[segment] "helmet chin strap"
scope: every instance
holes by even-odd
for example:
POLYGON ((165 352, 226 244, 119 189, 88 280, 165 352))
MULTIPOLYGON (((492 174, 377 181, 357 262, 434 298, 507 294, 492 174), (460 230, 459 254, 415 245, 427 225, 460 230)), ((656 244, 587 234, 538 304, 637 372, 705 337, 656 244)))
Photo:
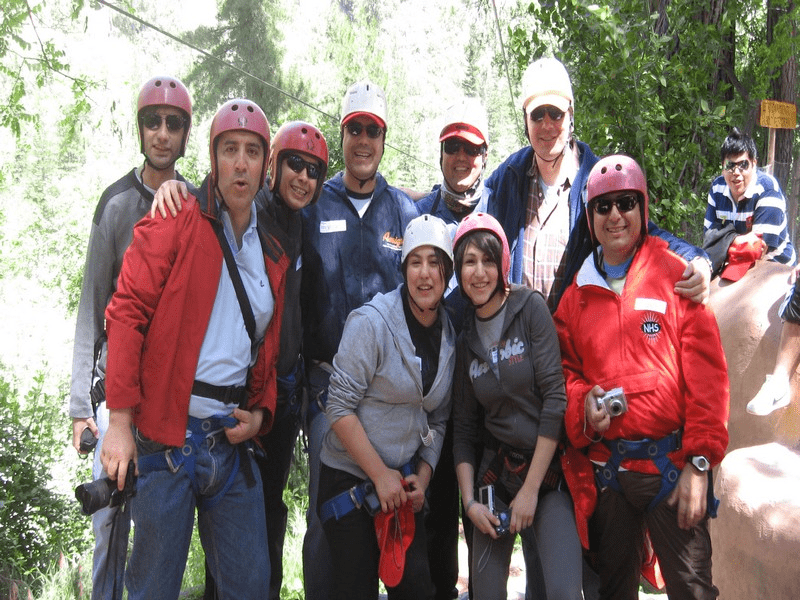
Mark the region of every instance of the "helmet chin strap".
POLYGON ((441 299, 431 308, 424 308, 419 305, 414 299, 410 292, 407 293, 409 301, 416 309, 424 314, 426 311, 431 312, 437 312, 440 304, 441 304, 441 299))
POLYGON ((499 291, 499 287, 497 287, 492 294, 487 301, 479 305, 477 305, 473 304, 475 310, 478 310, 489 304, 497 294, 499 291))

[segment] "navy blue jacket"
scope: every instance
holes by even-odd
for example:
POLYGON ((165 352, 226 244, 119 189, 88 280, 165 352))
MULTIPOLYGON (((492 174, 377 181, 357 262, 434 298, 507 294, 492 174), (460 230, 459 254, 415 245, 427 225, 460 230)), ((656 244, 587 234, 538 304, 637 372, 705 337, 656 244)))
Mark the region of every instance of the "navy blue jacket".
POLYGON ((380 174, 376 174, 376 185, 371 203, 361 219, 347 196, 341 171, 325 183, 318 202, 303 209, 303 268, 301 297, 304 331, 304 355, 307 360, 317 360, 331 363, 337 351, 346 319, 350 312, 368 302, 377 292, 387 293, 396 288, 403 280, 400 268, 403 237, 406 226, 419 213, 409 197, 397 189, 388 185, 380 174))
MULTIPOLYGON (((511 252, 511 283, 523 284, 523 238, 530 178, 526 175, 532 164, 533 150, 529 145, 513 154, 496 169, 484 184, 490 193, 481 200, 476 210, 491 214, 501 223, 508 238, 511 252)), ((566 259, 563 288, 555 291, 556 308, 564 291, 569 285, 585 260, 591 253, 593 247, 584 206, 589 172, 598 160, 587 144, 576 140, 579 150, 579 169, 569 191, 570 235, 566 249, 566 259)), ((705 252, 659 228, 649 220, 648 232, 667 241, 672 251, 689 261, 699 256, 707 258, 705 252)))

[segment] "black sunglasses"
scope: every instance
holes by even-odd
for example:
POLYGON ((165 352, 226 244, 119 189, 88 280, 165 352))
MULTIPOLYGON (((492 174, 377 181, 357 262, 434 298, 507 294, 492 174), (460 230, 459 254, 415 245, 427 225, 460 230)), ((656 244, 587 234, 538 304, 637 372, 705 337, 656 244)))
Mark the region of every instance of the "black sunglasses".
POLYGON ((171 114, 164 117, 156 113, 147 113, 141 116, 141 121, 144 127, 153 131, 158 130, 161 126, 162 120, 166 121, 168 131, 175 132, 183 130, 186 123, 186 117, 171 114))
POLYGON ((737 169, 741 172, 748 171, 751 164, 749 160, 743 160, 738 162, 727 161, 725 165, 725 170, 729 172, 735 172, 737 169))
POLYGON ((625 213, 629 212, 635 208, 639 201, 639 196, 636 194, 625 194, 614 199, 602 197, 592 201, 593 205, 593 210, 600 215, 608 215, 611 211, 615 205, 620 213, 625 213))
POLYGON ((541 122, 544 118, 545 114, 548 114, 551 120, 556 121, 562 120, 565 114, 564 112, 555 107, 546 105, 538 107, 530 112, 530 119, 535 122, 541 122))
POLYGON ((368 137, 372 139, 379 138, 383 131, 381 127, 376 124, 370 124, 365 126, 357 122, 352 122, 345 126, 350 135, 357 138, 365 128, 368 137))
POLYGON ((449 138, 443 142, 443 149, 446 154, 451 155, 457 154, 462 149, 469 157, 476 157, 483 153, 483 146, 477 146, 465 141, 453 138, 449 138))
POLYGON ((295 173, 300 174, 305 169, 307 172, 308 179, 316 180, 320 178, 321 174, 321 168, 318 164, 304 160, 302 157, 296 154, 290 154, 285 159, 286 165, 295 173))

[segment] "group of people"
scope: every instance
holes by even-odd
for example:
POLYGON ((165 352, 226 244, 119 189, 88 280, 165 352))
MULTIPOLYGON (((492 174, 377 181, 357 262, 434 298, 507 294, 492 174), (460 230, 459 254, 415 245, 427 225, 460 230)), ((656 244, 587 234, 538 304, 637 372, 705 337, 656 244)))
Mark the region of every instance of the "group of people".
MULTIPOLYGON (((470 549, 470 595, 478 600, 504 598, 515 535, 521 535, 529 598, 583 598, 583 559, 598 572, 601 598, 636 598, 640 573, 653 549, 671 598, 715 598, 707 520, 715 511, 711 474, 727 448, 728 379, 715 318, 706 304, 713 263, 705 252, 659 229, 650 220, 646 177, 636 160, 620 154, 599 159, 574 134, 575 104, 568 72, 558 60, 544 57, 531 63, 521 83, 525 130, 529 143, 485 178, 489 136, 485 110, 472 98, 453 104, 439 137, 442 183, 416 202, 378 173, 389 123, 386 97, 380 87, 365 79, 349 87, 341 104, 340 139, 345 169, 327 180, 328 145, 320 130, 306 122, 286 122, 272 137, 264 111, 246 98, 227 101, 213 118, 210 137, 211 174, 196 189, 174 171, 191 129, 191 101, 184 85, 172 77, 155 77, 141 88, 137 119, 144 163, 104 192, 93 220, 76 331, 70 410, 75 448, 86 428, 99 438, 93 475, 110 477, 122 489, 132 460, 138 477, 130 504, 135 540, 126 566, 129 519, 114 519, 115 507, 93 515, 96 540, 92 598, 121 598, 123 582, 130 598, 177 598, 196 513, 206 560, 206 598, 280 598, 286 514, 282 496, 299 430, 308 438, 309 514, 302 556, 306 599, 377 599, 380 578, 392 599, 456 598, 459 512, 470 549)), ((758 229, 757 205, 739 234, 760 233, 768 256, 794 261, 794 250, 758 229)), ((754 156, 740 160, 723 152, 724 179, 757 170, 754 156)), ((735 184, 719 190, 729 198, 735 184)))

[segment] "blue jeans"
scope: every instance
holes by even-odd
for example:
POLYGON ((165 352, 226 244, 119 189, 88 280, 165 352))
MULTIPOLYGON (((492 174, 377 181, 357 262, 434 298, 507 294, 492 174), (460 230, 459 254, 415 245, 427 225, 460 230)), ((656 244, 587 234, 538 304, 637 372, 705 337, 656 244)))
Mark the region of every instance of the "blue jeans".
MULTIPOLYGON (((101 509, 92 515, 92 525, 95 537, 95 545, 93 557, 92 582, 92 600, 121 600, 124 586, 124 577, 131 520, 129 509, 127 515, 119 515, 114 524, 114 518, 120 511, 119 507, 101 509)), ((106 405, 104 401, 98 405, 95 419, 99 432, 99 440, 94 452, 93 469, 93 478, 96 480, 107 476, 100 459, 103 441, 109 422, 109 412, 106 405)))
MULTIPOLYGON (((242 462, 228 490, 221 499, 208 510, 198 509, 198 527, 208 566, 214 578, 219 599, 260 599, 268 598, 270 573, 262 487, 259 473, 250 454, 228 443, 223 431, 209 436, 196 448, 187 443, 182 450, 184 455, 195 455, 194 488, 185 463, 176 470, 158 468, 140 473, 136 488, 136 495, 131 502, 134 524, 134 541, 126 576, 129 599, 172 600, 178 598, 194 523, 194 514, 199 502, 214 498, 226 484, 238 454, 242 462)), ((166 451, 168 447, 147 439, 136 432, 137 451, 140 457, 166 451)))
MULTIPOLYGON (((306 600, 328 600, 333 584, 332 556, 326 536, 317 513, 317 504, 321 461, 320 458, 323 439, 330 429, 330 423, 324 413, 316 412, 307 424, 306 433, 308 440, 309 480, 309 508, 307 514, 307 528, 303 545, 303 567, 305 596, 306 600)), ((323 370, 317 367, 311 367, 309 374, 309 403, 316 402, 317 392, 327 387, 329 375, 323 370)))

